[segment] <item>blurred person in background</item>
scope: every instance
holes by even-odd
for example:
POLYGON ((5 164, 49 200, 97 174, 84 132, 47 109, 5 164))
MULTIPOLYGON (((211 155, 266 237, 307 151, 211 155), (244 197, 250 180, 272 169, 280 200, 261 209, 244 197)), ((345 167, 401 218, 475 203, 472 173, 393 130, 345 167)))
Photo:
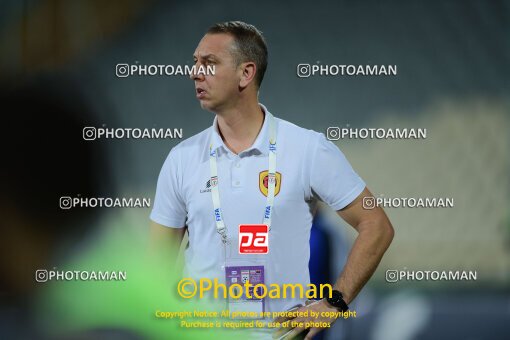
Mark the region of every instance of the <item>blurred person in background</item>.
POLYGON ((1 176, 0 211, 3 235, 0 239, 0 269, 2 273, 0 283, 2 306, 0 319, 2 334, 8 337, 29 337, 37 332, 32 322, 34 297, 39 290, 35 278, 35 270, 50 268, 69 256, 75 248, 79 248, 94 231, 98 216, 79 209, 62 210, 59 206, 60 197, 69 195, 98 196, 114 193, 104 147, 101 143, 88 143, 81 138, 83 126, 93 123, 92 115, 72 84, 54 79, 38 79, 2 91, 1 101, 4 129, 0 135, 3 161, 0 168, 1 176))

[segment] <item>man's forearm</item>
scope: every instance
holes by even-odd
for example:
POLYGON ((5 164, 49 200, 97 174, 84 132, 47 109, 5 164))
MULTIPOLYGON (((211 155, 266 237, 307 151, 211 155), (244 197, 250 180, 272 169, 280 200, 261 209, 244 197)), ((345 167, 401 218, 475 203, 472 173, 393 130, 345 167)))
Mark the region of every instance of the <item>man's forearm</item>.
POLYGON ((376 269, 393 238, 394 232, 390 223, 387 220, 383 221, 368 221, 364 223, 360 223, 357 228, 359 233, 350 252, 343 271, 334 286, 337 290, 341 291, 347 304, 351 303, 372 275, 376 269))

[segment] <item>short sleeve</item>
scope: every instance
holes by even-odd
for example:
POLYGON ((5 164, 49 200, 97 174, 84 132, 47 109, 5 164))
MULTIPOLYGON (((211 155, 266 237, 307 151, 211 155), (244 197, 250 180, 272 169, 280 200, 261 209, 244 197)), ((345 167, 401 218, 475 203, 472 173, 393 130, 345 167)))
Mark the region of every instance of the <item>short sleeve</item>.
POLYGON ((312 158, 310 164, 310 182, 311 190, 324 202, 334 209, 339 210, 345 207, 357 198, 365 188, 365 183, 354 170, 344 155, 336 145, 326 139, 323 133, 318 133, 314 136, 315 142, 315 146, 312 138, 312 158))
POLYGON ((179 180, 180 172, 180 160, 176 151, 172 149, 164 163, 160 172, 158 179, 155 198, 152 211, 150 215, 150 219, 155 222, 164 226, 176 228, 180 228, 185 226, 186 216, 187 215, 185 203, 182 198, 181 187, 179 183, 183 183, 179 180))

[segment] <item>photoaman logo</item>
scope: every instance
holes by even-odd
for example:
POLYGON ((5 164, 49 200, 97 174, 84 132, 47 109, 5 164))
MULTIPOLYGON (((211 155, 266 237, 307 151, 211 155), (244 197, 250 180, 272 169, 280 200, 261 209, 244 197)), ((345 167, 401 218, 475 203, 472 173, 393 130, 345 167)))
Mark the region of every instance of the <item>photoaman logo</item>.
POLYGON ((268 243, 268 226, 264 224, 248 224, 244 225, 239 225, 239 254, 267 254, 269 250, 268 243))

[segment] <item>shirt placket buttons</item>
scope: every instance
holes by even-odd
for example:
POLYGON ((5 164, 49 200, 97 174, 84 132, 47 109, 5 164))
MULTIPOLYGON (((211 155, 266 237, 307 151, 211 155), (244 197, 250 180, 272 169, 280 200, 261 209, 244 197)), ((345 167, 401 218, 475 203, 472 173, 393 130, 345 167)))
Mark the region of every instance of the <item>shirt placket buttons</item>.
POLYGON ((241 175, 240 170, 239 170, 241 166, 239 156, 237 156, 234 161, 233 163, 232 176, 232 186, 235 187, 240 187, 241 185, 241 175))

